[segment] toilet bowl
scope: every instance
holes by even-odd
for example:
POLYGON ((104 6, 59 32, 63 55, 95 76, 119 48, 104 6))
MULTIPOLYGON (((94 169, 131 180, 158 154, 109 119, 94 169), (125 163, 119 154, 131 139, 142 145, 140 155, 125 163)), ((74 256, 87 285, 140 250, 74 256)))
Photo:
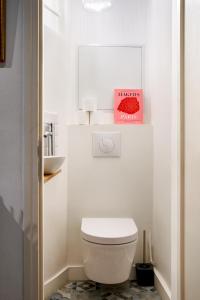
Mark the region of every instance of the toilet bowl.
POLYGON ((129 279, 133 261, 135 255, 138 235, 138 231, 134 220, 130 218, 83 218, 81 226, 82 246, 82 250, 84 269, 87 277, 92 280, 100 283, 109 284, 114 284, 121 283, 129 279))

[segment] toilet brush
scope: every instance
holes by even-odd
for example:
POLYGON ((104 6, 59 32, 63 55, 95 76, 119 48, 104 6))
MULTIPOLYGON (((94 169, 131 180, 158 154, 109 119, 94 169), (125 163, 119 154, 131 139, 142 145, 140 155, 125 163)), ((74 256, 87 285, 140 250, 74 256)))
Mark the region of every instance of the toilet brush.
POLYGON ((139 286, 154 286, 154 277, 153 264, 151 263, 147 263, 146 260, 146 232, 144 229, 143 234, 143 262, 141 263, 137 263, 136 266, 136 274, 137 282, 139 286))

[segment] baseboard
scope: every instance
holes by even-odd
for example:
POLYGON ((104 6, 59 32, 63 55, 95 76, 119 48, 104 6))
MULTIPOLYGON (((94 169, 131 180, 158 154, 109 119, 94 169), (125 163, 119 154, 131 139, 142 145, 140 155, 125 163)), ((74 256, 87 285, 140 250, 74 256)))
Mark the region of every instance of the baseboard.
POLYGON ((67 281, 80 280, 87 280, 87 278, 84 273, 84 270, 82 265, 78 265, 80 266, 67 266, 65 267, 59 271, 54 275, 44 282, 44 290, 45 300, 48 300, 49 298, 52 294, 54 292, 63 286, 67 281))
POLYGON ((68 279, 68 266, 66 266, 66 267, 62 269, 53 276, 44 282, 44 296, 45 300, 48 300, 49 298, 52 294, 54 292, 58 289, 63 286, 68 279))
POLYGON ((163 277, 159 271, 155 268, 154 267, 155 279, 155 286, 158 291, 160 295, 162 300, 172 300, 171 295, 171 291, 163 277))
POLYGON ((80 266, 68 266, 68 280, 71 281, 82 280, 86 280, 88 279, 86 275, 85 274, 83 265, 78 265, 80 266))
MULTIPOLYGON (((69 281, 78 280, 86 280, 88 279, 84 272, 84 269, 82 265, 78 266, 68 266, 68 279, 69 281)), ((133 280, 136 278, 135 264, 132 268, 131 274, 130 275, 130 279, 133 280)))

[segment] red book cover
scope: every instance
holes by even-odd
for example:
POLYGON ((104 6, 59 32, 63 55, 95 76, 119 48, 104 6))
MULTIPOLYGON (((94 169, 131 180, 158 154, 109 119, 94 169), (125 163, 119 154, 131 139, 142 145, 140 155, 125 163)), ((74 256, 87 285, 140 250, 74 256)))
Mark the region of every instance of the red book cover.
POLYGON ((114 117, 115 123, 120 124, 143 124, 143 90, 141 89, 115 89, 114 92, 114 117))

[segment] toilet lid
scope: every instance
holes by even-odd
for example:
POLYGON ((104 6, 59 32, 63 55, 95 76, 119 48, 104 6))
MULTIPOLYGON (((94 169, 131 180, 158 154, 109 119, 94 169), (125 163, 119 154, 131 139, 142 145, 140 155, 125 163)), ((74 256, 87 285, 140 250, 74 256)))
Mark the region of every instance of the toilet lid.
POLYGON ((137 240, 138 234, 138 230, 135 223, 133 219, 129 218, 83 218, 82 221, 81 230, 82 238, 90 242, 101 244, 113 245, 120 244, 129 243, 137 240))

